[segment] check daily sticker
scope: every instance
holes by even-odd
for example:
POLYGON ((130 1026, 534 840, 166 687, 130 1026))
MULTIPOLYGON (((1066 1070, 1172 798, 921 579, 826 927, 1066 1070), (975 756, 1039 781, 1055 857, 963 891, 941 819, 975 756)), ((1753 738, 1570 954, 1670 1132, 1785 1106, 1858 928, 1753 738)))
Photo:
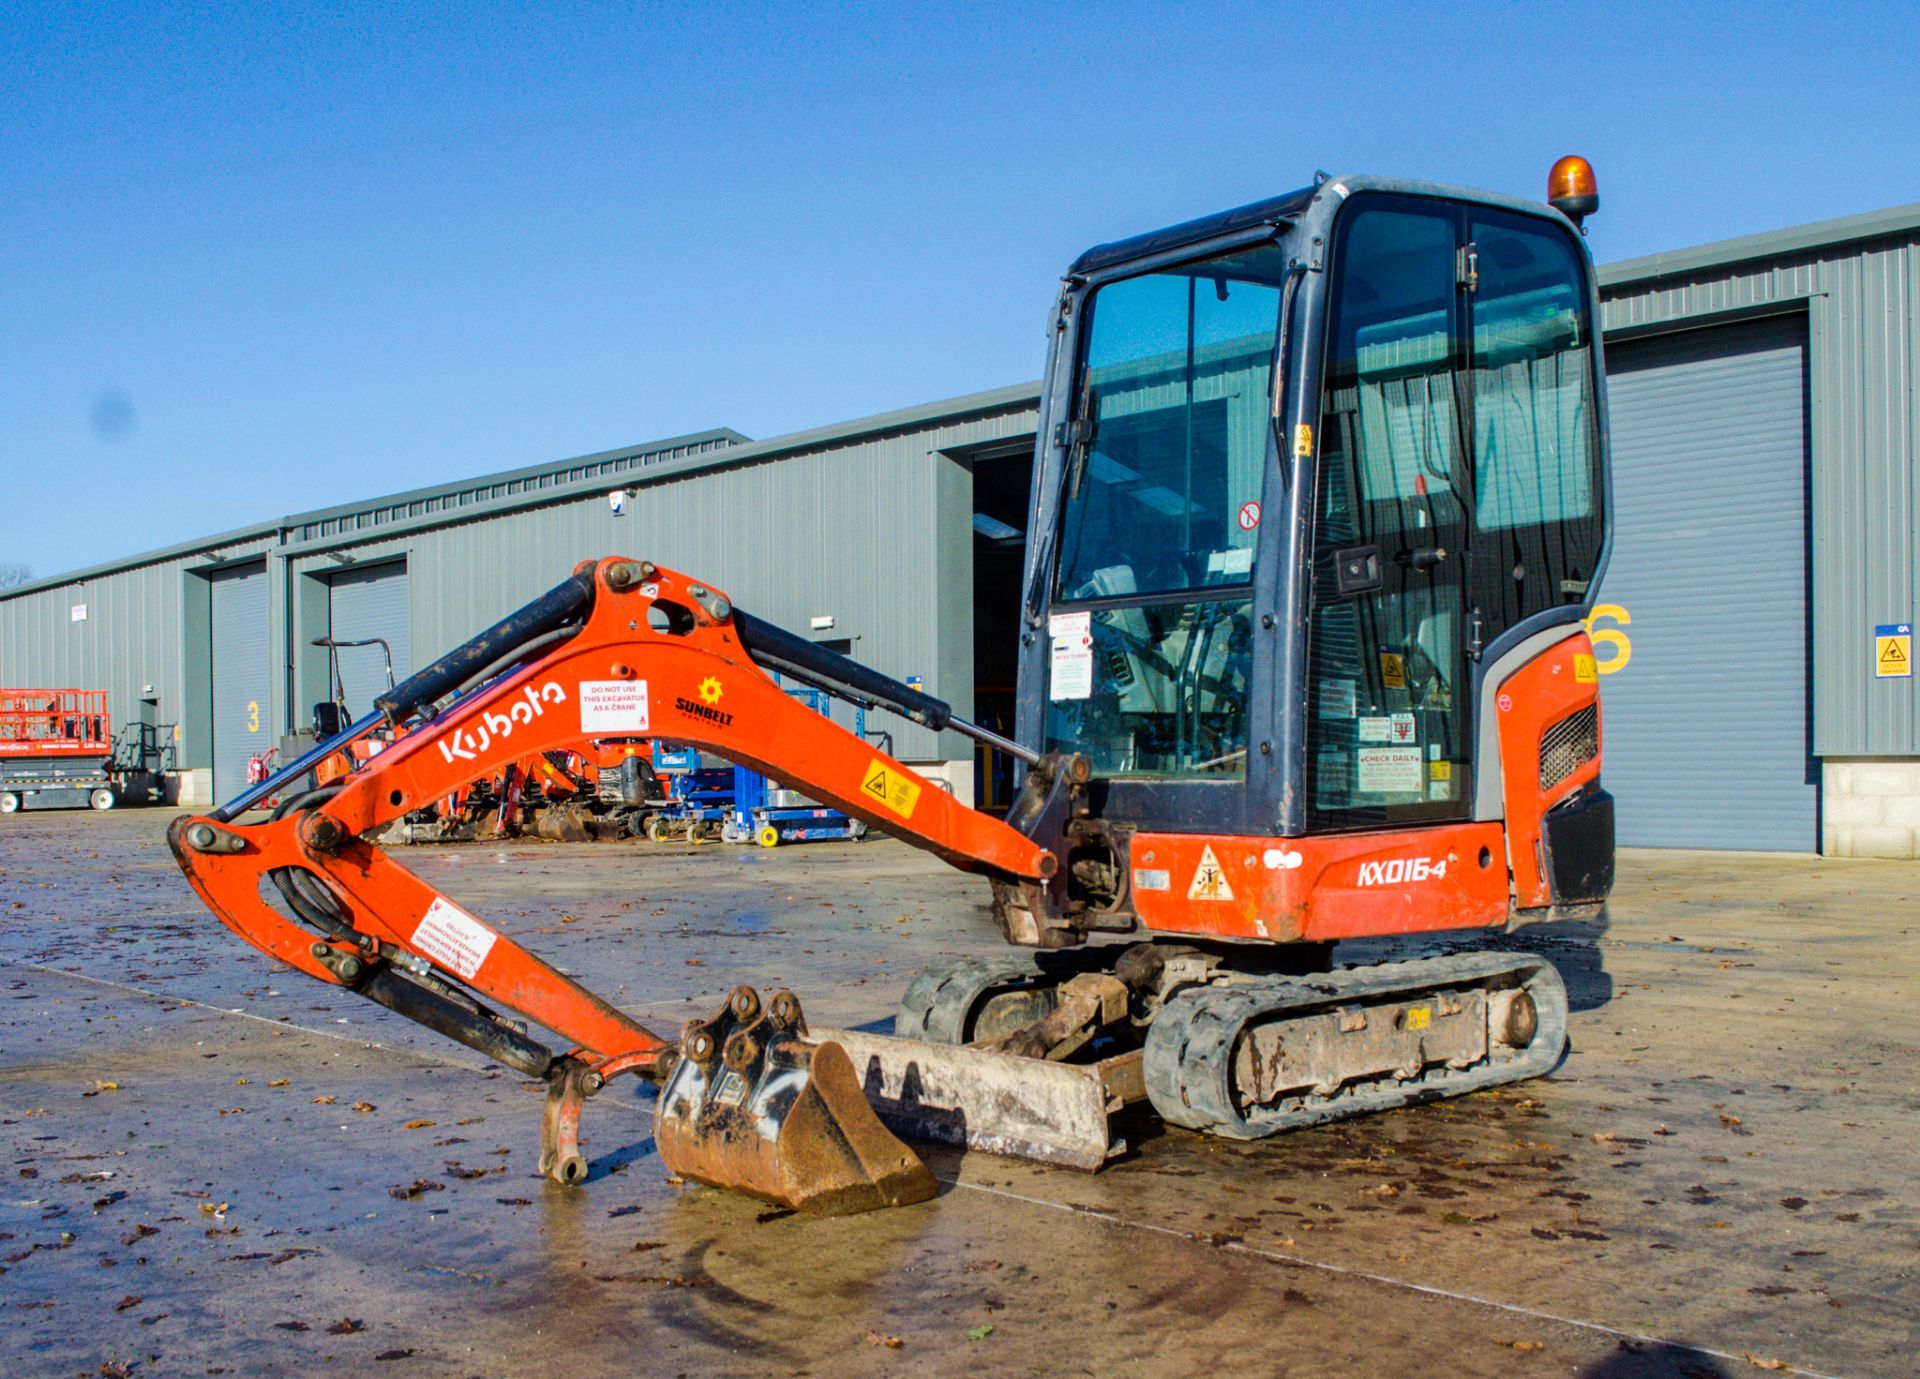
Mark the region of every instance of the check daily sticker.
POLYGON ((495 932, 442 897, 435 897, 412 936, 411 945, 462 979, 469 980, 475 976, 498 938, 495 932))
POLYGON ((1417 747, 1390 747, 1362 748, 1356 755, 1358 789, 1365 794, 1422 793, 1426 786, 1423 757, 1417 747))

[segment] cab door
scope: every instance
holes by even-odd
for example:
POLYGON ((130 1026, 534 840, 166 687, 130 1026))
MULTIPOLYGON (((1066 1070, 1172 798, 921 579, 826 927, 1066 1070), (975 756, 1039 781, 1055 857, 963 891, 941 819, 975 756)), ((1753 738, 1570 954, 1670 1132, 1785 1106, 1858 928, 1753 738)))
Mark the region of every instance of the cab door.
POLYGON ((1473 803, 1474 669, 1483 652, 1539 628, 1574 621, 1587 601, 1604 552, 1604 475, 1589 263, 1569 228, 1555 219, 1440 199, 1363 194, 1349 202, 1335 230, 1319 427, 1308 629, 1307 778, 1309 831, 1403 826, 1471 817, 1473 803))
POLYGON ((1416 198, 1362 196, 1350 203, 1336 228, 1319 423, 1308 640, 1307 773, 1309 831, 1386 826, 1464 818, 1471 812, 1467 643, 1471 487, 1464 374, 1463 213, 1456 204, 1416 198))

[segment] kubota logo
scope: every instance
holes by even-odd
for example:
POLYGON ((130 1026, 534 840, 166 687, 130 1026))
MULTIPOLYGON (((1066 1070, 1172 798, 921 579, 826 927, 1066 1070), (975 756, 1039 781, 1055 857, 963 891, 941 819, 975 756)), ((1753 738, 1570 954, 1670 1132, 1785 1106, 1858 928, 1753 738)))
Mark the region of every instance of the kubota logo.
POLYGON ((1446 859, 1410 858, 1394 858, 1364 862, 1359 869, 1357 885, 1364 886, 1415 882, 1444 877, 1448 864, 1446 859))
POLYGON ((510 737, 517 726, 529 724, 545 713, 545 702, 562 703, 566 701, 565 690, 555 682, 548 681, 537 690, 531 686, 522 687, 521 697, 508 702, 503 712, 490 707, 481 714, 477 726, 463 727, 448 740, 443 739, 437 744, 447 762, 474 760, 495 742, 510 737))

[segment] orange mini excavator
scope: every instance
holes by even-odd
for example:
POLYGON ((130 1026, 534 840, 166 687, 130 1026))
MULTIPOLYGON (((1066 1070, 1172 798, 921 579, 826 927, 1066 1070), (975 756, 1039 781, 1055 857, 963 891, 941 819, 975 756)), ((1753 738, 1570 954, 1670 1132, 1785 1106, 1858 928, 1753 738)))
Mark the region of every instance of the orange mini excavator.
POLYGON ((671 1170, 820 1213, 924 1199, 934 1183, 898 1131, 1093 1169, 1118 1149, 1108 1116, 1133 1101, 1196 1131, 1247 1138, 1506 1083, 1550 1069, 1565 1051, 1566 994, 1552 966, 1536 956, 1484 950, 1335 970, 1337 940, 1511 926, 1594 911, 1613 882, 1613 801, 1601 787, 1596 662, 1582 625, 1609 552, 1607 436, 1594 272, 1578 224, 1597 204, 1590 170, 1578 159, 1555 165, 1551 206, 1431 184, 1351 176, 1085 253, 1063 280, 1041 407, 1021 613, 1017 742, 961 719, 943 702, 755 618, 702 580, 639 559, 603 558, 382 696, 368 716, 313 751, 323 757, 384 726, 396 740, 350 774, 243 823, 242 814, 308 768, 304 758, 210 814, 176 820, 169 840, 193 887, 233 930, 276 959, 411 1017, 549 1085, 542 1168, 563 1184, 586 1176, 576 1134, 584 1099, 620 1072, 657 1081, 656 1143, 671 1170), (809 1029, 794 995, 735 988, 717 1014, 665 1039, 598 998, 366 842, 394 819, 529 754, 605 737, 657 737, 698 746, 766 773, 987 880, 1011 953, 922 972, 905 991, 892 1037, 809 1029), (977 812, 786 694, 773 673, 984 742, 1025 765, 1007 818, 977 812), (522 1019, 560 1036, 549 1049, 522 1019))

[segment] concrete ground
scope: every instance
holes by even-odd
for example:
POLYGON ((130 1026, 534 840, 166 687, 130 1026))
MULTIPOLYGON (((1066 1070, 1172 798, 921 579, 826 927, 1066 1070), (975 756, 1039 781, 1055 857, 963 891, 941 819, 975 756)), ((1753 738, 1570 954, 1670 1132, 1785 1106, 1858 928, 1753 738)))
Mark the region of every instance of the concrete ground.
MULTIPOLYGON (((1914 915, 1914 864, 1675 852, 1625 855, 1609 926, 1534 930, 1519 937, 1560 964, 1574 995, 1573 1052, 1559 1073, 1524 1086, 1250 1146, 1135 1125, 1133 1154, 1096 1176, 929 1150, 943 1193, 930 1204, 846 1220, 814 1221, 669 1178, 652 1153, 646 1089, 622 1079, 588 1107, 590 1184, 565 1191, 536 1177, 539 1089, 377 1008, 277 968, 230 936, 193 898, 164 849, 162 813, 26 813, 0 821, 1 1375, 847 1375, 1729 1376, 1773 1370, 1851 1376, 1915 1374, 1920 1315, 1914 915)), ((887 840, 778 849, 538 844, 411 849, 402 861, 642 1018, 669 1029, 738 982, 793 986, 819 1024, 885 1022, 914 969, 937 957, 998 947, 979 883, 887 840)))

